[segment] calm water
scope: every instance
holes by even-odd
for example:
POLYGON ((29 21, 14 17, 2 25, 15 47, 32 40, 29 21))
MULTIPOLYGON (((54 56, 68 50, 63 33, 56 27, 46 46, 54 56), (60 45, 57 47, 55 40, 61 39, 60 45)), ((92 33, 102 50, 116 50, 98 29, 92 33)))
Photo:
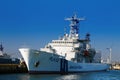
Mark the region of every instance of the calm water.
POLYGON ((86 73, 73 74, 65 75, 52 75, 54 74, 48 75, 42 75, 38 74, 36 75, 22 74, 0 74, 0 80, 120 80, 120 71, 113 70, 113 71, 102 72, 98 72, 86 73))

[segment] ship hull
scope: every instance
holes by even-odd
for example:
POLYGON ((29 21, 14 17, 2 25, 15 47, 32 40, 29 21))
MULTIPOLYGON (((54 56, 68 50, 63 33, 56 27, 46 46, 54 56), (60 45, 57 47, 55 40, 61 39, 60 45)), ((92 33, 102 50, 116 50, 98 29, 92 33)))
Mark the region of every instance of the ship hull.
POLYGON ((28 69, 29 73, 33 74, 37 73, 46 74, 55 74, 64 73, 62 74, 67 73, 76 73, 87 72, 100 71, 104 71, 109 69, 109 65, 108 64, 96 63, 78 63, 66 60, 66 59, 59 57, 61 56, 54 53, 50 53, 42 51, 35 50, 26 48, 21 48, 23 49, 19 49, 24 59, 28 69))
POLYGON ((16 58, 11 59, 13 58, 6 58, 2 57, 4 58, 0 58, 0 64, 19 64, 20 62, 20 60, 16 58))

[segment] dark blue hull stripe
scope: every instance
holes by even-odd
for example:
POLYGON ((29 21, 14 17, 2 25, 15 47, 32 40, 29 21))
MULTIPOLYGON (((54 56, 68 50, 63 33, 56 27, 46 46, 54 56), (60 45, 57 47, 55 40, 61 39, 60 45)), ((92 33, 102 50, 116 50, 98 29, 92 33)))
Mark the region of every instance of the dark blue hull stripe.
POLYGON ((105 70, 101 70, 89 71, 73 71, 63 72, 61 73, 61 71, 28 71, 30 75, 31 74, 61 74, 72 73, 79 73, 90 72, 94 72, 107 71, 106 68, 105 70))

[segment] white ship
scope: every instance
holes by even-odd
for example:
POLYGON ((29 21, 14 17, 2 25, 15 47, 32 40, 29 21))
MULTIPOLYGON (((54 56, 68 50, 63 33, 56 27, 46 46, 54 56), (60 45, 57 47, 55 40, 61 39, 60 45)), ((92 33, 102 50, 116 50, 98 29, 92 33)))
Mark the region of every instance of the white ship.
POLYGON ((90 35, 91 34, 87 33, 85 39, 80 39, 79 36, 79 28, 78 23, 82 20, 84 20, 84 18, 77 18, 77 17, 75 14, 74 16, 70 18, 66 18, 65 20, 67 20, 71 22, 69 26, 70 26, 70 30, 69 34, 65 33, 64 36, 57 40, 52 40, 52 42, 48 43, 44 48, 40 48, 40 50, 36 50, 28 48, 20 48, 19 50, 23 57, 27 66, 29 73, 63 73, 73 73, 86 72, 97 71, 101 71, 108 70, 109 69, 109 65, 104 63, 104 64, 97 60, 97 63, 94 57, 96 54, 96 53, 95 49, 91 48, 90 41, 90 35))

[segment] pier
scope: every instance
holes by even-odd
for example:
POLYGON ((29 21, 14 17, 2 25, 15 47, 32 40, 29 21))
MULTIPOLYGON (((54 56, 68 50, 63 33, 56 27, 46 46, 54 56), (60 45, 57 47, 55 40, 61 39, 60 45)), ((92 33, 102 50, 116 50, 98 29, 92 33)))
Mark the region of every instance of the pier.
POLYGON ((24 62, 20 62, 20 64, 0 64, 0 74, 7 73, 27 73, 28 71, 25 63, 24 62))

